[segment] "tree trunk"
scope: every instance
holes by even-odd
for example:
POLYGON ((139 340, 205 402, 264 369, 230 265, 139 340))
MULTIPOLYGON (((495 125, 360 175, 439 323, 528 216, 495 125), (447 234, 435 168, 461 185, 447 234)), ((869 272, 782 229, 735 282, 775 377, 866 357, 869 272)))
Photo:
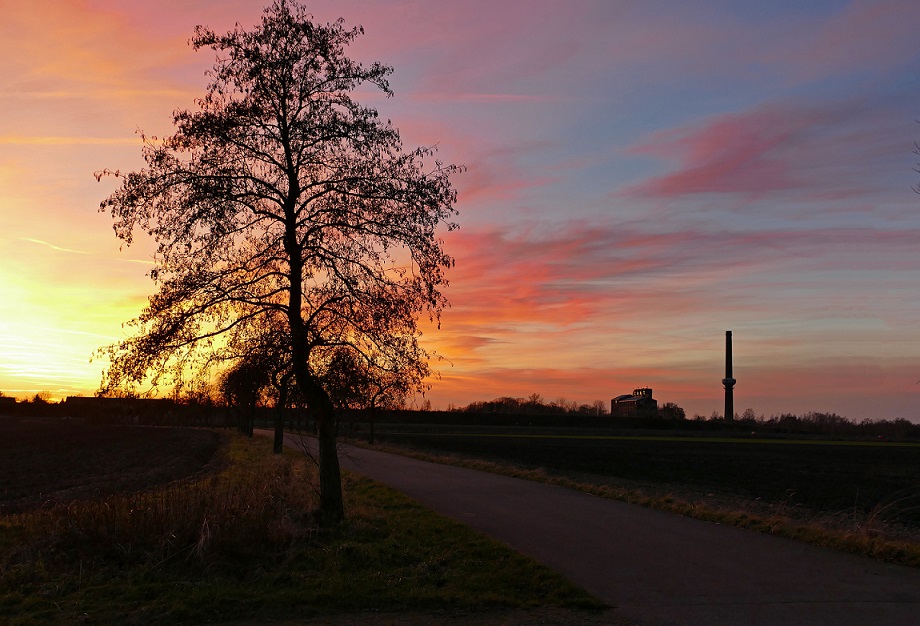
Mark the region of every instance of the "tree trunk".
POLYGON ((316 516, 321 523, 332 525, 343 521, 345 517, 342 490, 341 476, 337 451, 335 425, 335 410, 328 394, 309 367, 310 351, 310 340, 302 316, 304 263, 301 256, 303 251, 298 235, 297 216, 297 199, 300 195, 298 174, 292 163, 288 152, 289 195, 284 204, 285 220, 284 247, 288 257, 290 282, 289 303, 287 312, 291 337, 291 361, 295 379, 316 419, 319 454, 320 488, 320 506, 316 516))
POLYGON ((328 525, 338 524, 345 519, 340 468, 337 449, 335 409, 327 393, 305 365, 305 361, 298 362, 295 355, 294 364, 297 383, 307 400, 310 410, 314 415, 317 432, 319 455, 318 461, 320 477, 320 504, 316 517, 321 524, 328 525))
POLYGON ((368 441, 370 445, 374 445, 374 430, 376 411, 377 413, 376 407, 372 407, 370 414, 369 434, 368 441))
POLYGON ((274 454, 280 454, 284 448, 284 410, 287 406, 288 385, 290 382, 292 373, 281 377, 281 381, 274 383, 278 390, 278 402, 275 413, 275 443, 274 454))
POLYGON ((276 410, 274 422, 274 431, 273 454, 281 454, 283 450, 284 428, 284 408, 282 407, 276 410))
POLYGON ((274 421, 274 441, 273 454, 281 454, 283 450, 284 428, 284 413, 287 401, 287 378, 284 378, 279 390, 279 396, 274 421))
POLYGON ((320 507, 317 515, 323 524, 335 524, 345 520, 340 468, 337 450, 334 413, 330 410, 317 413, 320 483, 320 507))

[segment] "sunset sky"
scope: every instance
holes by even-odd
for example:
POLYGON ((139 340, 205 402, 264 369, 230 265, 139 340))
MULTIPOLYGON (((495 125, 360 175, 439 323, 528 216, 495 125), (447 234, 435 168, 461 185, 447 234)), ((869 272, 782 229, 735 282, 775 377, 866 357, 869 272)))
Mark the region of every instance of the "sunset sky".
MULTIPOLYGON (((763 1, 467 0, 323 0, 306 3, 318 22, 344 18, 367 31, 349 50, 353 58, 393 65, 393 100, 369 91, 358 96, 396 124, 407 146, 438 144, 441 159, 468 167, 457 179, 460 230, 447 236, 447 249, 456 259, 441 330, 426 331, 423 342, 445 358, 428 397, 435 408, 533 392, 589 404, 649 385, 660 402, 676 402, 691 416, 722 410, 724 332, 734 333, 735 409, 764 414, 829 410, 854 419, 903 417, 920 422, 920 195, 914 142, 920 139, 920 1, 763 1)), ((213 51, 193 51, 187 43, 197 23, 222 31, 257 23, 264 0, 0 0, 0 392, 24 398, 46 389, 56 398, 95 391, 105 362, 89 360, 94 350, 123 336, 122 323, 137 315, 152 292, 150 242, 121 249, 108 216, 96 210, 116 183, 92 176, 103 168, 130 170, 142 166, 138 129, 158 137, 171 133, 173 110, 194 107, 193 98, 203 95, 213 51)))

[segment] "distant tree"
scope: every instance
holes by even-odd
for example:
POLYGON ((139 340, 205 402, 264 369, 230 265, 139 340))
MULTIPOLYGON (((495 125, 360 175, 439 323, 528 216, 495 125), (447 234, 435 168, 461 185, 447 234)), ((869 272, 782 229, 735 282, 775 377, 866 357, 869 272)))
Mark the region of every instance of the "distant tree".
POLYGON ((672 420, 684 420, 686 416, 684 409, 672 402, 668 402, 659 407, 658 413, 661 418, 672 420))
POLYGON ((561 397, 547 404, 541 395, 535 393, 526 398, 502 397, 489 401, 477 401, 457 410, 476 413, 564 414, 603 415, 608 412, 607 403, 602 400, 597 400, 590 404, 579 404, 561 397))
POLYGON ((597 400, 590 404, 585 403, 578 406, 575 412, 579 414, 586 415, 600 416, 605 414, 607 411, 605 402, 597 400))
POLYGON ((207 380, 201 379, 184 391, 179 400, 181 404, 193 409, 192 418, 195 424, 205 426, 213 426, 215 413, 220 402, 221 395, 218 387, 207 380))
POLYGON ((228 344, 219 357, 224 358, 232 355, 237 366, 244 362, 261 374, 263 386, 260 391, 263 401, 274 403, 275 411, 273 453, 279 454, 283 452, 284 429, 284 413, 289 403, 297 394, 293 389, 295 379, 290 350, 290 336, 284 316, 277 312, 273 312, 262 317, 259 326, 246 329, 231 335, 228 344))
POLYGON ((801 424, 811 431, 829 434, 838 434, 846 431, 852 424, 846 418, 835 413, 809 412, 800 418, 801 424))
POLYGON ((236 410, 238 420, 237 427, 240 432, 249 436, 253 436, 254 419, 257 408, 261 403, 264 391, 269 383, 269 378, 261 362, 256 360, 240 360, 235 365, 224 371, 219 386, 221 392, 227 405, 236 410))
POLYGON ((574 412, 577 411, 577 403, 569 400, 563 396, 561 396, 550 403, 550 407, 551 407, 562 413, 574 412))
MULTIPOLYGON (((378 411, 382 409, 394 409, 404 407, 407 398, 422 387, 423 378, 428 371, 417 363, 405 363, 406 369, 391 371, 375 360, 373 352, 357 356, 354 351, 339 350, 332 353, 329 361, 321 374, 324 384, 335 404, 342 409, 363 409, 368 411, 370 422, 369 443, 374 443, 374 426, 378 411)), ((430 403, 426 410, 430 410, 430 403)))
POLYGON ((321 517, 331 523, 344 518, 335 429, 335 405, 319 372, 333 350, 347 349, 359 355, 371 353, 387 371, 406 371, 413 362, 426 373, 428 353, 418 344, 417 318, 424 313, 434 322, 447 302, 441 291, 453 259, 443 251, 437 228, 453 229, 456 195, 449 178, 460 168, 435 161, 431 149, 404 150, 397 129, 351 97, 356 89, 376 88, 391 97, 387 78, 393 69, 377 63, 366 67, 347 58, 344 50, 363 30, 345 28, 342 20, 323 25, 313 23, 305 8, 292 1, 278 0, 265 9, 260 25, 250 32, 238 27, 223 36, 199 26, 191 42, 196 50, 208 46, 219 54, 198 110, 175 113, 176 133, 162 141, 143 136, 146 168, 133 173, 100 172, 120 178, 122 186, 100 205, 114 216, 116 235, 129 244, 137 227, 157 241, 156 264, 149 274, 159 288, 141 315, 131 323, 137 334, 101 351, 110 361, 102 388, 179 380, 187 372, 219 358, 236 358, 238 345, 274 316, 284 319, 291 372, 318 425, 321 517))
MULTIPOLYGON (((352 409, 364 409, 367 413, 370 425, 367 438, 368 443, 374 444, 374 429, 378 414, 381 409, 399 409, 405 406, 406 398, 418 388, 421 381, 415 381, 412 373, 402 372, 389 372, 364 360, 357 360, 352 353, 341 353, 338 358, 339 362, 330 367, 330 373, 336 380, 331 386, 340 390, 333 397, 337 396, 352 409)), ((423 373, 417 370, 416 375, 423 373)))
POLYGON ((49 404, 51 399, 52 395, 50 391, 41 391, 36 393, 31 400, 32 404, 39 405, 45 405, 49 404))

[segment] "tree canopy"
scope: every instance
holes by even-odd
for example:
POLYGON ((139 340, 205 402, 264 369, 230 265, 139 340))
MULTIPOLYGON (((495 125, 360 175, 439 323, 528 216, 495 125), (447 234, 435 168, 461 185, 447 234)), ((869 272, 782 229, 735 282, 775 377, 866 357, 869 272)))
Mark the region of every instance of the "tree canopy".
POLYGON ((345 352, 380 379, 398 374, 406 391, 421 388, 428 373, 428 353, 419 343, 418 318, 424 314, 436 322, 447 303, 442 291, 453 260, 444 250, 440 232, 456 228, 456 193, 449 178, 461 168, 439 162, 431 148, 404 149, 397 128, 352 97, 356 89, 371 87, 393 96, 387 80, 393 69, 379 63, 363 65, 346 57, 346 48, 364 30, 345 27, 343 20, 319 25, 298 3, 278 0, 265 9, 260 24, 250 31, 238 26, 222 36, 199 25, 191 42, 195 49, 212 48, 218 53, 206 91, 194 110, 174 113, 175 133, 163 139, 142 136, 145 168, 135 172, 105 171, 96 175, 119 177, 122 186, 101 203, 100 210, 112 213, 116 235, 129 244, 138 229, 156 241, 155 266, 149 273, 157 288, 143 312, 129 323, 133 335, 101 350, 111 363, 103 375, 103 390, 141 384, 178 384, 191 374, 218 363, 239 360, 247 353, 277 354, 304 396, 319 425, 321 509, 331 520, 343 517, 338 463, 335 451, 333 402, 325 385, 330 364, 345 352))

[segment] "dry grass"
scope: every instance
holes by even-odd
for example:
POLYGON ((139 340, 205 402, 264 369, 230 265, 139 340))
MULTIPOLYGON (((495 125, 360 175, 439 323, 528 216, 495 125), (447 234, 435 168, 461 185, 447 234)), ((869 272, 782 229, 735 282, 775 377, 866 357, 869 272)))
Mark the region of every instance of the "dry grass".
POLYGON ((290 457, 268 456, 256 467, 245 470, 238 469, 207 476, 197 482, 179 482, 151 491, 113 495, 99 500, 75 501, 9 516, 0 521, 3 527, 21 529, 34 540, 21 543, 11 558, 21 560, 34 560, 47 554, 62 555, 89 563, 99 561, 124 564, 143 562, 160 566, 176 558, 206 561, 218 558, 231 546, 234 552, 247 545, 262 549, 274 545, 282 546, 309 533, 308 514, 313 508, 312 491, 304 488, 302 470, 295 467, 290 457))

